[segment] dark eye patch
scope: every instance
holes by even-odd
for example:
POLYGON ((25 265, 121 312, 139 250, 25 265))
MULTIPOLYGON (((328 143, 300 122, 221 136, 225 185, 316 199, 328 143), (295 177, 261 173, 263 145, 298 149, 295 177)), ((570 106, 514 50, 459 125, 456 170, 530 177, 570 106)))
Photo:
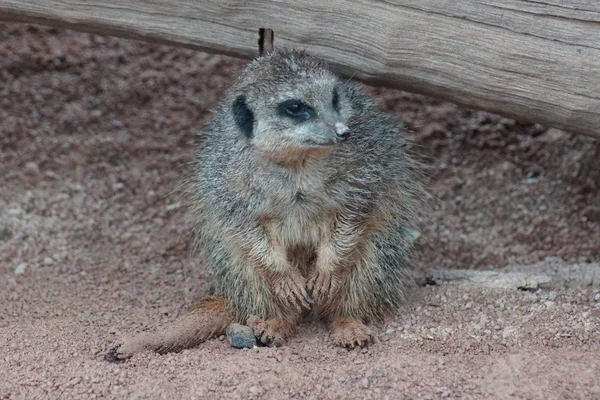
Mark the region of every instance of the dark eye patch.
POLYGON ((254 114, 248 107, 246 103, 246 97, 243 95, 239 95, 234 101, 232 105, 232 110, 235 122, 238 127, 243 134, 250 140, 253 136, 254 114))
POLYGON ((333 91, 332 100, 332 104, 333 108, 337 111, 339 111, 340 104, 339 103, 339 94, 337 88, 334 88, 333 91))
POLYGON ((316 112, 312 107, 301 101, 291 99, 293 100, 287 100, 283 102, 278 105, 278 112, 281 116, 285 116, 300 121, 309 119, 316 116, 316 112))

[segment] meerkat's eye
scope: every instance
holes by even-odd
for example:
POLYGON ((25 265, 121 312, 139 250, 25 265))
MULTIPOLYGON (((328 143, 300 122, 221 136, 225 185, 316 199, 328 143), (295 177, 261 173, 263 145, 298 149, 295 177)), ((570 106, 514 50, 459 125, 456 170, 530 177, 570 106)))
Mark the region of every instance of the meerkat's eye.
POLYGON ((302 102, 298 100, 288 100, 279 104, 278 108, 279 114, 295 119, 302 120, 306 120, 317 115, 313 108, 302 102))
POLYGON ((339 103, 339 94, 337 88, 334 88, 333 93, 332 100, 332 104, 333 108, 337 111, 339 111, 340 104, 339 103))

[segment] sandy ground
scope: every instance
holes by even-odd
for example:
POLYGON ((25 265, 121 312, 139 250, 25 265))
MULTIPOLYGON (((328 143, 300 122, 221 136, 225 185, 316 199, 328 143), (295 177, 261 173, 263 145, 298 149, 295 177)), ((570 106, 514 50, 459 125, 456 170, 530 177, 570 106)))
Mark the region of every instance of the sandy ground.
POLYGON ((373 89, 381 104, 414 133, 410 134, 429 165, 432 208, 424 227, 415 264, 416 273, 429 276, 433 268, 514 271, 548 276, 552 280, 537 288, 492 288, 480 283, 428 279, 409 302, 375 329, 380 342, 368 348, 349 351, 330 345, 327 328, 318 322, 303 323, 297 335, 281 348, 233 349, 222 337, 175 355, 140 354, 121 364, 107 363, 102 357, 107 347, 121 337, 175 319, 206 289, 206 279, 197 260, 189 257, 189 239, 180 223, 183 213, 175 189, 193 155, 192 139, 243 62, 229 58, 136 42, 23 25, 0 24, 0 399, 95 398, 170 399, 174 398, 357 399, 517 398, 532 399, 600 399, 600 144, 594 139, 523 123, 398 91, 373 89))

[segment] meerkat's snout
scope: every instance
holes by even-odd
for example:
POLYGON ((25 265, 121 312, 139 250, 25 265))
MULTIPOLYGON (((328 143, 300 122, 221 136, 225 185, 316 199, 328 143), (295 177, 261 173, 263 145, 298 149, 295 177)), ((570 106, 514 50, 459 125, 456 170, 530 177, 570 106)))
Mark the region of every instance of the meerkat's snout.
POLYGON ((328 134, 331 141, 330 144, 340 143, 345 141, 349 138, 351 134, 350 130, 348 126, 342 122, 337 122, 333 123, 328 121, 326 124, 328 128, 328 134))
POLYGON ((350 136, 351 132, 347 125, 344 124, 338 121, 335 125, 335 137, 337 142, 343 142, 347 140, 350 136))

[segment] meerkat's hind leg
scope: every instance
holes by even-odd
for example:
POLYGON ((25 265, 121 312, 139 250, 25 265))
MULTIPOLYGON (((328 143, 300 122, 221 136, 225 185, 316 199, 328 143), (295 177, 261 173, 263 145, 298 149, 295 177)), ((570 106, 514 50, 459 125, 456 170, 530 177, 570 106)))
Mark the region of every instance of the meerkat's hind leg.
POLYGON ((285 318, 276 317, 265 320, 255 316, 251 316, 247 321, 247 325, 253 328, 256 337, 258 341, 265 345, 272 346, 281 346, 295 331, 300 318, 300 313, 296 313, 295 311, 290 311, 290 316, 285 318))
POLYGON ((224 334, 228 325, 234 320, 233 314, 229 309, 227 301, 223 298, 217 297, 208 297, 199 300, 190 310, 187 314, 176 320, 172 325, 166 326, 153 333, 145 333, 126 339, 121 343, 110 348, 104 357, 109 361, 118 361, 126 359, 139 352, 149 350, 162 354, 180 351, 184 349, 194 347, 211 338, 224 334))

